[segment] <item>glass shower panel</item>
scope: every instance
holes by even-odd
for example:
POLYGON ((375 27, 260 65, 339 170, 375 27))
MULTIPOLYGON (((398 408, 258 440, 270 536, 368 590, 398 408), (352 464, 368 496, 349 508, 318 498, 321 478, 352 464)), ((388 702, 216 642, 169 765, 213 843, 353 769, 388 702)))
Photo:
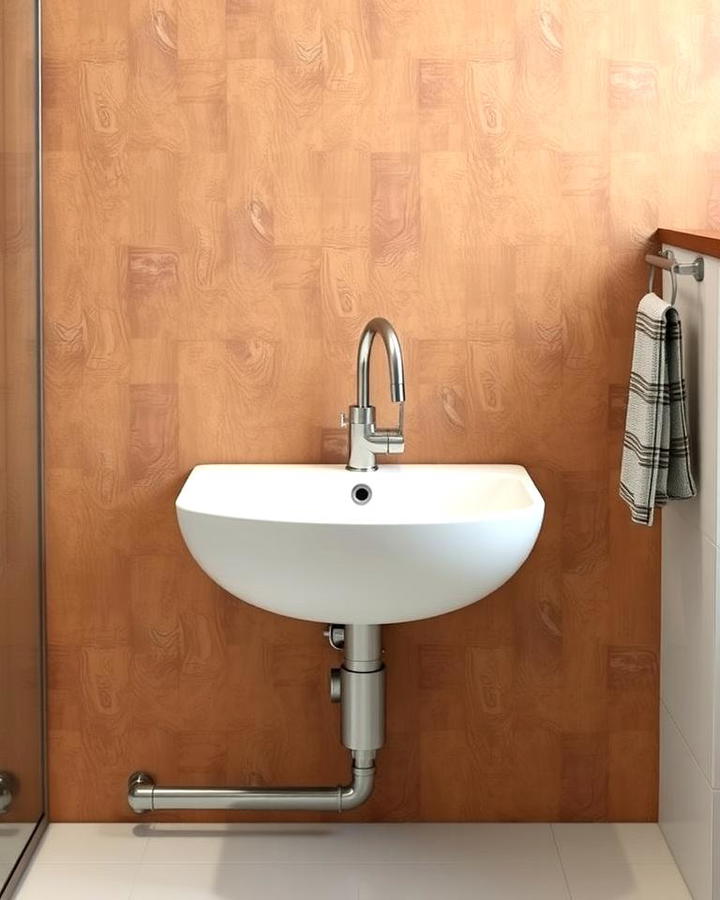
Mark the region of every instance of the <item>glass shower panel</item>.
POLYGON ((19 858, 44 816, 43 731, 40 516, 39 320, 38 287, 39 240, 38 233, 37 48, 36 4, 23 0, 0 0, 0 525, 0 887, 15 875, 19 858))

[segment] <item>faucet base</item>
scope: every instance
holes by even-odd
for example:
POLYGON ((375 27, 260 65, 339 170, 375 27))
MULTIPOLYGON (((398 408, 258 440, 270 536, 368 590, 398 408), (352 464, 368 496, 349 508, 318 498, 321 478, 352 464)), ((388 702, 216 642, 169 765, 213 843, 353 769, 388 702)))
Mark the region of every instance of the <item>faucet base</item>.
POLYGON ((402 402, 400 408, 400 417, 398 427, 393 429, 377 428, 375 424, 375 408, 371 406, 365 407, 353 406, 349 407, 349 457, 346 468, 352 471, 373 471, 377 469, 376 456, 380 454, 396 454, 404 452, 404 440, 402 428, 402 402))

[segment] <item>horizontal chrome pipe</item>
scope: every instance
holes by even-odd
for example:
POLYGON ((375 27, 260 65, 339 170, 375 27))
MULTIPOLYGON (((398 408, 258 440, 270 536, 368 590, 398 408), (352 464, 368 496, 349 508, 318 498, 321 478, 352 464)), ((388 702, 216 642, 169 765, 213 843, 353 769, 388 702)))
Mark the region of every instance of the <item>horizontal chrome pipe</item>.
POLYGON ((157 786, 147 773, 135 773, 130 777, 128 785, 128 801, 134 812, 140 813, 157 810, 200 809, 213 810, 296 810, 341 812, 356 808, 365 802, 373 793, 375 766, 365 768, 353 767, 352 783, 345 786, 312 788, 301 787, 254 788, 157 786))

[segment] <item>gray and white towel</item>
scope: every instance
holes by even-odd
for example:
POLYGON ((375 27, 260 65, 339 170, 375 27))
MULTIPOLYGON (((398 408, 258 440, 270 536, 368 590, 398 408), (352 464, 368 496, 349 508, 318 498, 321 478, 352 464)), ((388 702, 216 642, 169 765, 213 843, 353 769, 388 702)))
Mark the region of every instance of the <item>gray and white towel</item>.
POLYGON ((695 496, 696 489, 691 469, 686 407, 686 393, 683 368, 681 324, 677 310, 654 293, 648 293, 640 302, 636 316, 634 345, 620 479, 620 495, 630 507, 632 522, 652 526, 655 508, 664 506, 669 499, 685 499, 695 496))

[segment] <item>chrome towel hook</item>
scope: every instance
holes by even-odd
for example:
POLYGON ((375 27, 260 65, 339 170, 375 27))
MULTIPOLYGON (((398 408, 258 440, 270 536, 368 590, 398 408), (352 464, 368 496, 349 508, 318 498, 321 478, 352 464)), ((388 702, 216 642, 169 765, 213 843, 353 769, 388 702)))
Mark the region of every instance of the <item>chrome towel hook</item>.
POLYGON ((677 275, 692 275, 698 283, 704 279, 704 259, 700 255, 691 263, 678 263, 671 250, 661 250, 656 254, 647 254, 644 259, 649 265, 648 293, 653 291, 654 278, 656 269, 664 269, 669 271, 671 275, 672 291, 670 304, 674 306, 677 296, 678 286, 677 275))

